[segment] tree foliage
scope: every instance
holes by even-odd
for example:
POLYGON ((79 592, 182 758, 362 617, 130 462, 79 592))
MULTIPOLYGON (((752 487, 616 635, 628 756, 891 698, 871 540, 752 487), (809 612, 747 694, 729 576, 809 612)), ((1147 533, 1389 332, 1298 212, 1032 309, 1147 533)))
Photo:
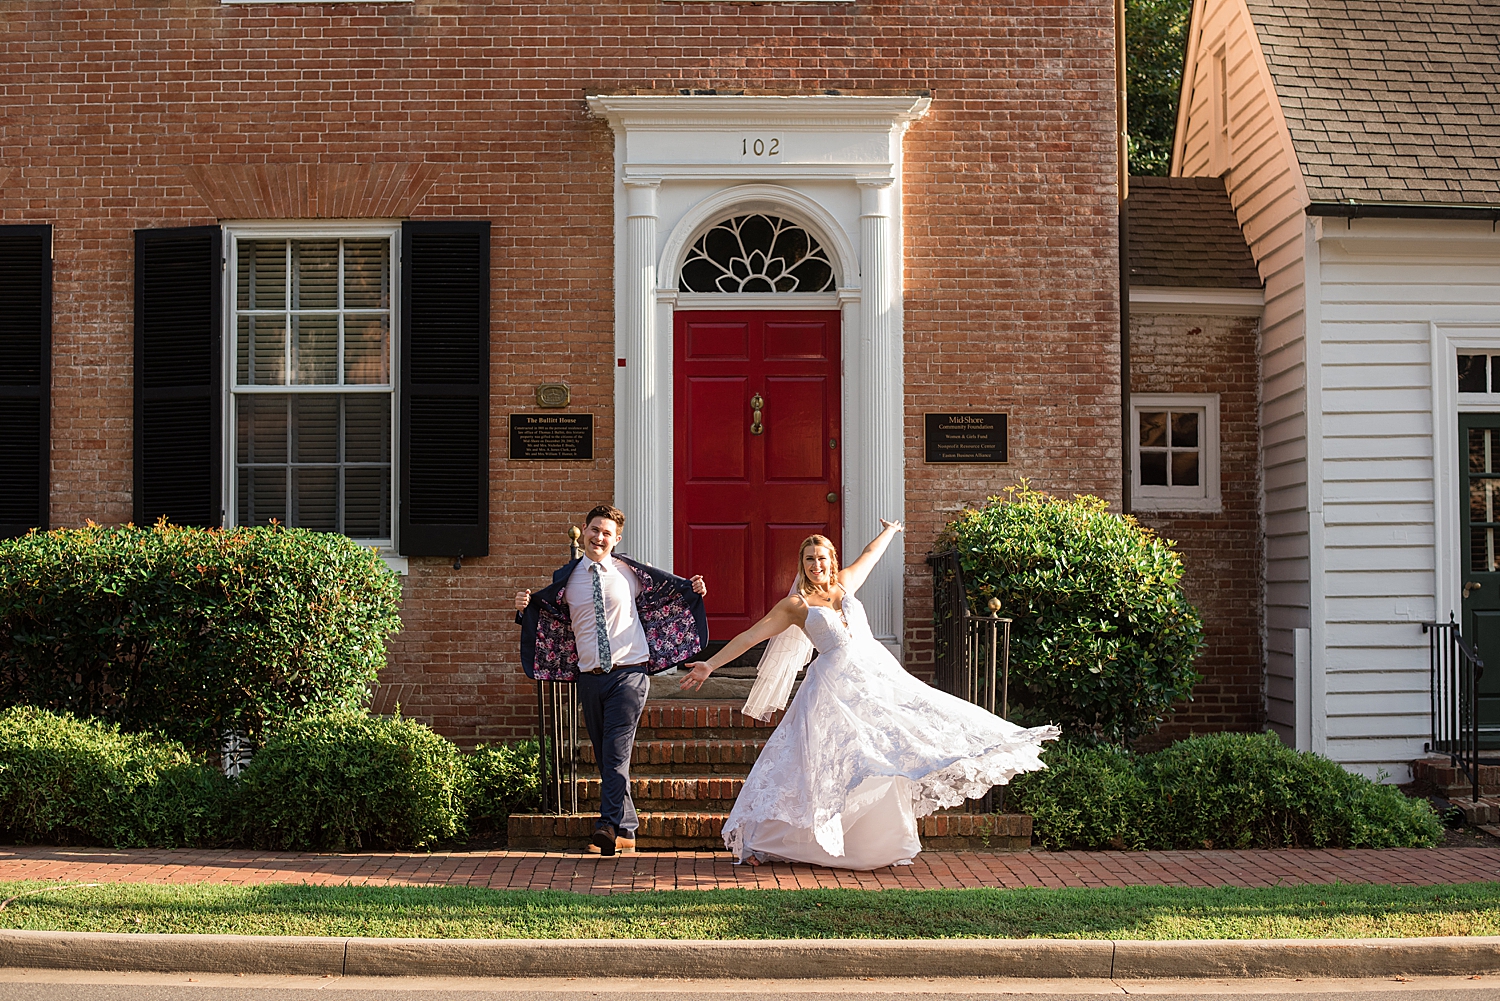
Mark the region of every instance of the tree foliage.
POLYGON ((1129 134, 1129 169, 1131 174, 1165 176, 1169 171, 1182 77, 1191 0, 1126 0, 1127 127, 1129 134))

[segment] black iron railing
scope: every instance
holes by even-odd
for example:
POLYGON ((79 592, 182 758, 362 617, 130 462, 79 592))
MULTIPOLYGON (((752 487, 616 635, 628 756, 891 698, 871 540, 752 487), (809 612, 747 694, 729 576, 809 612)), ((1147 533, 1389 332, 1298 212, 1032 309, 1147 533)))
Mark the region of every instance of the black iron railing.
MULTIPOLYGON (((576 683, 537 680, 537 728, 543 813, 558 814, 578 813, 579 732, 580 714, 576 683)), ((570 559, 579 559, 582 554, 579 546, 580 530, 575 526, 570 531, 570 559)))
MULTIPOLYGON (((1001 603, 993 597, 988 602, 989 615, 977 615, 971 609, 957 552, 949 551, 930 556, 927 561, 933 570, 935 679, 938 688, 1003 717, 1008 717, 1008 674, 1011 619, 999 615, 1001 603)), ((983 812, 992 812, 1003 807, 1004 791, 1002 786, 997 794, 993 790, 978 802, 977 808, 983 812)))
POLYGON ((1462 634, 1451 612, 1448 623, 1424 622, 1421 629, 1430 636, 1430 688, 1432 731, 1428 751, 1448 755, 1454 767, 1462 770, 1472 783, 1474 800, 1478 801, 1480 790, 1480 749, 1478 699, 1479 682, 1484 670, 1483 661, 1462 634))

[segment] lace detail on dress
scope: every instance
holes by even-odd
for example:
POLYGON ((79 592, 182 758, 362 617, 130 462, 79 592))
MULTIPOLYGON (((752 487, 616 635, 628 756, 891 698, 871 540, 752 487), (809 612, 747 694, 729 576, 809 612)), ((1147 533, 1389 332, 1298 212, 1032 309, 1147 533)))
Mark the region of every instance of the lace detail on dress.
POLYGON ((805 631, 820 652, 785 716, 755 763, 723 831, 726 845, 741 859, 757 851, 755 827, 773 821, 785 824, 835 858, 844 856, 846 822, 872 806, 866 797, 893 795, 891 783, 869 781, 897 776, 911 781, 894 784, 910 796, 916 816, 960 804, 1021 773, 1045 767, 1039 757, 1041 742, 1058 737, 1057 727, 1022 728, 914 679, 871 634, 861 605, 851 596, 844 597, 847 628, 833 609, 810 607, 805 631))

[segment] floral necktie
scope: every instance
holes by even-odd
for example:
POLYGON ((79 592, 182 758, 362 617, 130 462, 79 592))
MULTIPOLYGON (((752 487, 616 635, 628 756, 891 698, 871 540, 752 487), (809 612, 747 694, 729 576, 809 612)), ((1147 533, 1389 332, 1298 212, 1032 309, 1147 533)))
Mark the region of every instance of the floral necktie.
POLYGON ((596 619, 596 628, 599 662, 599 667, 606 673, 612 669, 611 651, 601 583, 601 565, 596 562, 591 562, 593 602, 596 619))

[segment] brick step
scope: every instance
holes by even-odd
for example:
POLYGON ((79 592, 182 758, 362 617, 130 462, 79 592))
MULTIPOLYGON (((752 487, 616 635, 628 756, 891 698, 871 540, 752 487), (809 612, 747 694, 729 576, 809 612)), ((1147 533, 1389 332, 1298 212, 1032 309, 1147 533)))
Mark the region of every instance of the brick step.
MULTIPOLYGON (((1430 783, 1444 798, 1473 797, 1473 783, 1463 769, 1453 766, 1449 757, 1432 755, 1415 760, 1412 764, 1413 781, 1430 783)), ((1488 763, 1482 759, 1479 769, 1480 797, 1491 797, 1500 796, 1500 761, 1488 763)))
POLYGON ((1472 799, 1472 786, 1470 786, 1468 795, 1451 797, 1451 805, 1462 810, 1467 824, 1478 827, 1492 826, 1500 823, 1500 797, 1482 797, 1476 801, 1472 799))
MULTIPOLYGON (((925 850, 962 850, 994 853, 1030 850, 1032 817, 1022 814, 966 814, 940 813, 918 819, 918 832, 925 850)), ((728 812, 662 812, 642 811, 637 836, 637 848, 651 850, 723 850, 722 829, 728 812)), ((594 829, 597 815, 583 813, 562 815, 511 814, 508 824, 508 844, 513 849, 581 850, 594 829)))
MULTIPOLYGON (((638 811, 680 811, 729 812, 744 785, 744 776, 673 776, 635 776, 631 780, 631 796, 638 811)), ((581 778, 577 783, 580 808, 585 811, 597 810, 600 801, 601 781, 598 777, 581 778)))
POLYGON ((737 740, 764 740, 780 720, 780 713, 770 721, 761 721, 745 716, 739 711, 742 701, 733 702, 699 700, 667 702, 648 701, 637 732, 637 741, 722 739, 737 740))
MULTIPOLYGON (((690 777, 709 775, 744 775, 748 773, 765 744, 764 740, 638 740, 633 749, 631 764, 632 777, 669 774, 690 777)), ((596 767, 592 746, 586 742, 579 749, 580 765, 588 770, 596 767)))

